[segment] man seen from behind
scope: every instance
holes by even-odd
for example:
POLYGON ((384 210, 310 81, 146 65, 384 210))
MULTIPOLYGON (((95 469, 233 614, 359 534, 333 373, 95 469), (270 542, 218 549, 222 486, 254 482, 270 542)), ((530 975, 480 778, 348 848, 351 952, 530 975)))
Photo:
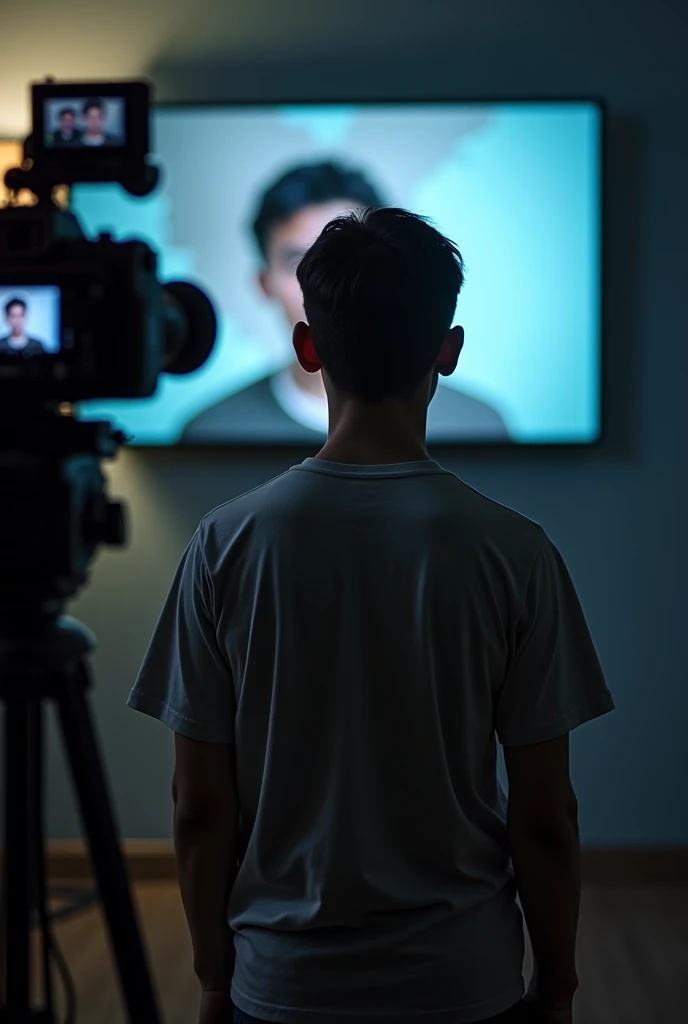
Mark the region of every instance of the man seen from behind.
POLYGON ((539 524, 479 493, 428 456, 425 438, 427 411, 440 377, 453 373, 465 342, 462 326, 452 326, 464 270, 459 250, 422 218, 389 207, 350 214, 330 222, 297 266, 305 316, 293 329, 294 354, 305 373, 322 374, 329 405, 329 434, 318 454, 204 516, 183 556, 128 703, 175 731, 174 832, 180 883, 201 991, 200 1024, 274 1022, 285 1024, 474 1024, 570 1024, 578 979, 575 956, 580 880, 577 804, 569 773, 569 732, 614 709, 573 583, 558 549, 539 524), (524 918, 529 930, 536 967, 524 998, 524 918), (509 783, 508 802, 497 775, 497 742, 503 745, 509 783))

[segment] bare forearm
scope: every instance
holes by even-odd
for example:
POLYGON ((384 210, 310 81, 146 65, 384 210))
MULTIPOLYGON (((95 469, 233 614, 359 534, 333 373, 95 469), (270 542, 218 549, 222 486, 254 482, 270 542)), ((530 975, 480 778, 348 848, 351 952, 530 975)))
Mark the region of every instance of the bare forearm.
POLYGON ((580 847, 577 821, 572 819, 570 825, 563 828, 560 833, 546 838, 540 836, 536 838, 512 828, 509 835, 510 849, 518 891, 532 946, 535 970, 534 977, 539 993, 555 1001, 572 999, 578 985, 575 954, 581 890, 580 847))
POLYGON ((175 808, 174 829, 176 862, 182 899, 192 939, 195 972, 204 988, 216 989, 226 986, 231 979, 234 957, 233 938, 227 922, 227 906, 230 893, 236 877, 237 852, 236 831, 232 820, 224 816, 215 821, 199 820, 175 808))

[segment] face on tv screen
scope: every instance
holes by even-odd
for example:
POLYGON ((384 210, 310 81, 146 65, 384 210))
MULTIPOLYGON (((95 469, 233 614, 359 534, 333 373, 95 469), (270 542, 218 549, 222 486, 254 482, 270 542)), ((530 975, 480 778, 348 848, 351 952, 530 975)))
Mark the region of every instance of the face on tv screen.
POLYGON ((304 315, 295 270, 300 257, 330 219, 344 211, 374 205, 400 206, 427 217, 459 247, 467 268, 453 323, 465 327, 465 343, 454 375, 441 380, 428 412, 428 442, 455 443, 579 444, 596 442, 600 434, 600 109, 588 102, 167 108, 153 112, 154 155, 162 171, 162 186, 147 199, 132 199, 117 186, 77 186, 73 191, 73 207, 88 235, 109 229, 118 239, 141 238, 158 251, 160 280, 186 279, 206 290, 218 310, 218 338, 211 358, 196 372, 184 377, 161 376, 156 394, 149 400, 83 404, 82 418, 107 416, 133 436, 133 444, 319 444, 327 437, 327 404, 320 374, 307 375, 295 361, 290 329, 304 315))

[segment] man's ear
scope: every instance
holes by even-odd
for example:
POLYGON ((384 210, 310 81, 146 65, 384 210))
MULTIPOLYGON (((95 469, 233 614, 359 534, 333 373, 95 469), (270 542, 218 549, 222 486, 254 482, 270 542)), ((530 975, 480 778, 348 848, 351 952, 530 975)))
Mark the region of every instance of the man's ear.
POLYGON ((322 364, 317 354, 313 340, 310 326, 306 323, 302 321, 296 323, 293 330, 293 346, 299 363, 306 372, 315 373, 322 369, 322 364))
POLYGON ((262 268, 257 277, 259 287, 264 296, 269 299, 273 297, 272 291, 270 287, 269 276, 266 268, 262 268))
POLYGON ((449 376, 455 371, 460 353, 462 349, 464 341, 464 329, 460 326, 456 326, 448 331, 444 339, 435 365, 439 373, 444 376, 449 376))

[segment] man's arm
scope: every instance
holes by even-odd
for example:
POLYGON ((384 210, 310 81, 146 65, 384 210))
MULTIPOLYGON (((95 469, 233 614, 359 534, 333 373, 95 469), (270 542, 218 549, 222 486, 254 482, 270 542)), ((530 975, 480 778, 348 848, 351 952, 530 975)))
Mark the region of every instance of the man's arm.
POLYGON ((226 989, 230 986, 234 960, 233 936, 227 922, 227 904, 237 871, 238 845, 238 801, 235 770, 235 751, 232 745, 193 740, 176 733, 175 737, 176 761, 173 784, 175 856, 182 899, 192 939, 195 972, 204 990, 226 989))
POLYGON ((549 742, 504 748, 509 785, 507 820, 508 842, 517 886, 531 941, 534 961, 534 973, 530 990, 552 1008, 570 1007, 578 985, 576 962, 576 942, 581 890, 580 851, 577 802, 569 774, 569 738, 568 733, 549 742))

